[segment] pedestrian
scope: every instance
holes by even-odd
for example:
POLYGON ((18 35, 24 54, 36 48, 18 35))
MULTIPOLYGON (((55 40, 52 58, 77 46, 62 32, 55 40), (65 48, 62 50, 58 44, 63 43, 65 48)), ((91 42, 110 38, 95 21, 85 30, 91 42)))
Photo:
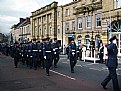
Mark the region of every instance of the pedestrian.
POLYGON ((73 39, 72 37, 71 42, 69 45, 69 57, 71 70, 71 73, 74 73, 74 68, 77 62, 77 53, 76 44, 74 40, 74 37, 73 39))
POLYGON ((46 73, 48 77, 49 75, 50 77, 49 70, 52 65, 52 60, 53 56, 52 58, 53 54, 53 50, 52 45, 49 41, 49 38, 46 38, 46 42, 44 46, 44 57, 45 63, 46 73))
POLYGON ((100 48, 100 44, 102 44, 102 40, 101 37, 99 37, 97 38, 97 42, 98 52, 100 48))
POLYGON ((58 42, 56 37, 55 39, 54 37, 53 50, 53 54, 54 64, 54 68, 57 68, 57 64, 59 60, 59 56, 60 52, 59 51, 59 47, 60 47, 58 42))
POLYGON ((94 57, 95 44, 94 38, 92 36, 90 43, 90 56, 93 57, 94 57))
POLYGON ((82 59, 84 62, 86 55, 86 45, 82 44, 82 59))
POLYGON ((104 48, 102 42, 100 45, 99 51, 98 54, 99 52, 100 63, 103 63, 103 57, 104 53, 103 55, 104 51, 104 48))
POLYGON ((106 86, 110 80, 112 80, 113 86, 114 91, 120 91, 119 84, 118 85, 118 80, 117 76, 116 69, 118 65, 118 61, 117 57, 118 51, 116 39, 117 39, 116 36, 113 36, 109 39, 110 43, 111 44, 107 45, 108 57, 106 64, 106 66, 107 66, 109 71, 109 75, 105 78, 101 84, 105 90, 106 88, 107 90, 106 86))

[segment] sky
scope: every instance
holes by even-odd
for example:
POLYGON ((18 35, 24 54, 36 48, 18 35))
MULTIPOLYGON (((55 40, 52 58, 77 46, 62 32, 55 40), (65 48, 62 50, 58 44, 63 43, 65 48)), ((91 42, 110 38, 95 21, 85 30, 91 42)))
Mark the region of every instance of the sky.
POLYGON ((31 12, 36 11, 36 10, 41 8, 42 7, 47 5, 53 2, 53 1, 57 1, 58 3, 58 5, 63 5, 72 1, 74 0, 0 0, 0 33, 4 33, 5 34, 9 33, 11 29, 10 29, 12 25, 19 23, 19 18, 24 18, 29 17, 31 16, 31 12))

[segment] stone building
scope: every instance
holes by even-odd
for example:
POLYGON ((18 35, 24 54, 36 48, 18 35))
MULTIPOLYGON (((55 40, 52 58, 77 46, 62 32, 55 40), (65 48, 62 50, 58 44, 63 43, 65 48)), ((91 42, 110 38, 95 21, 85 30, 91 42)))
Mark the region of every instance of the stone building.
POLYGON ((51 37, 53 40, 53 38, 57 38, 57 4, 59 3, 55 2, 50 3, 52 4, 46 5, 46 6, 39 9, 33 12, 32 11, 31 20, 31 26, 32 32, 31 34, 32 38, 37 38, 39 40, 45 37, 51 37))
POLYGON ((31 32, 30 28, 31 30, 30 25, 30 18, 27 17, 26 19, 22 18, 20 18, 20 20, 18 24, 14 24, 11 28, 11 34, 10 34, 12 38, 11 42, 12 41, 14 42, 17 41, 21 43, 22 42, 27 42, 31 40, 31 32))

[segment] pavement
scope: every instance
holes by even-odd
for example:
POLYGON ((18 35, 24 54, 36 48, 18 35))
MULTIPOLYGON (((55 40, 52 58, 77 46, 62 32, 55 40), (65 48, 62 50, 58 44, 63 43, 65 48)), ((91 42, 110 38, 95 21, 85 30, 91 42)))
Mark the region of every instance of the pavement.
MULTIPOLYGON (((0 52, 0 91, 105 91, 100 84, 108 74, 108 70, 106 66, 104 64, 89 62, 78 61, 75 67, 75 73, 71 73, 70 70, 69 61, 65 55, 60 55, 60 59, 58 64, 58 68, 51 67, 50 72, 50 76, 46 76, 45 69, 39 68, 35 71, 34 69, 30 69, 25 65, 24 65, 21 63, 18 64, 18 68, 14 68, 14 66, 13 59, 9 56, 2 55, 0 52)), ((121 82, 121 66, 119 63, 119 66, 117 70, 117 73, 119 82, 121 82)), ((112 84, 112 82, 109 82, 108 86, 107 84, 107 91, 113 91, 112 84)), ((119 83, 120 87, 121 89, 121 83, 119 83)))

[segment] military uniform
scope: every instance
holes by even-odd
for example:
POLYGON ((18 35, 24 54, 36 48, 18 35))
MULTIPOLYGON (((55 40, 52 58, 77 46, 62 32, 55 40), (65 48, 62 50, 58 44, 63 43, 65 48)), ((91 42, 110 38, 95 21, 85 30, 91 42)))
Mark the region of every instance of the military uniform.
POLYGON ((19 45, 16 41, 13 48, 13 52, 14 54, 13 55, 15 68, 17 68, 17 67, 19 60, 19 54, 20 52, 19 45))
POLYGON ((41 66, 42 60, 42 49, 40 41, 37 42, 37 47, 38 51, 37 54, 38 62, 38 66, 42 67, 41 66))
POLYGON ((45 64, 47 76, 49 76, 49 70, 52 65, 52 53, 53 51, 51 43, 50 43, 48 38, 47 37, 46 42, 44 46, 44 54, 45 64))
POLYGON ((57 64, 59 60, 59 43, 57 42, 57 38, 53 39, 56 41, 53 43, 53 55, 54 63, 54 67, 57 68, 57 64))
POLYGON ((120 91, 117 77, 116 69, 118 65, 118 61, 117 63, 118 60, 117 59, 118 49, 116 45, 116 44, 113 43, 113 42, 116 38, 116 36, 114 36, 108 40, 111 42, 107 47, 108 55, 108 59, 106 64, 108 68, 109 72, 109 74, 101 84, 105 90, 106 88, 106 86, 111 79, 112 79, 113 85, 113 87, 114 91, 120 91))
MULTIPOLYGON (((33 60, 31 64, 31 68, 34 64, 34 68, 36 71, 38 62, 37 55, 38 50, 37 47, 37 43, 35 42, 33 43, 32 44, 32 52, 33 60)), ((36 39, 33 39, 33 41, 36 41, 36 39)))
POLYGON ((73 41, 75 40, 73 39, 71 39, 71 42, 69 45, 69 56, 70 62, 71 72, 74 73, 74 66, 76 65, 77 61, 77 51, 75 42, 72 42, 73 41))

